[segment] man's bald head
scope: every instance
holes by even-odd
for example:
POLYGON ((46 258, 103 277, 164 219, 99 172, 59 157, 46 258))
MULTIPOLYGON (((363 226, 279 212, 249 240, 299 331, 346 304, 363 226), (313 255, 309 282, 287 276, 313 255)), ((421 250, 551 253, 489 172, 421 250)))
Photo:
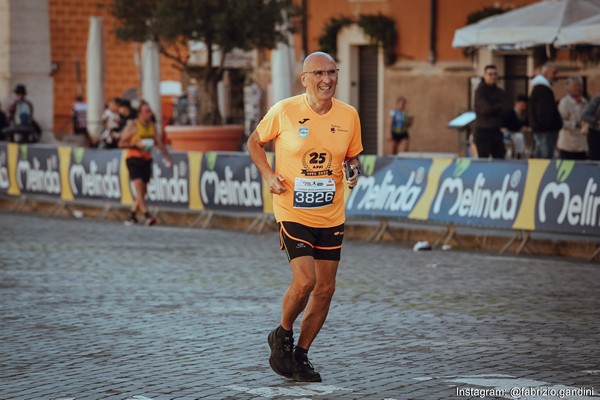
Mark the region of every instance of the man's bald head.
POLYGON ((308 64, 309 65, 310 65, 312 61, 321 58, 325 58, 329 60, 334 63, 335 63, 335 61, 333 57, 327 53, 318 51, 313 53, 312 53, 305 58, 303 65, 303 71, 307 71, 308 64))

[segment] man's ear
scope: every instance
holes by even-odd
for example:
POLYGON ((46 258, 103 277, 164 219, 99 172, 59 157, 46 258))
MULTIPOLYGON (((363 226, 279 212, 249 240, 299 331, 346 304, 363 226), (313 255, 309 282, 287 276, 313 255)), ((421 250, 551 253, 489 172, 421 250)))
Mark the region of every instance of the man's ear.
POLYGON ((306 84, 306 74, 300 74, 300 78, 302 86, 304 87, 308 86, 306 84))

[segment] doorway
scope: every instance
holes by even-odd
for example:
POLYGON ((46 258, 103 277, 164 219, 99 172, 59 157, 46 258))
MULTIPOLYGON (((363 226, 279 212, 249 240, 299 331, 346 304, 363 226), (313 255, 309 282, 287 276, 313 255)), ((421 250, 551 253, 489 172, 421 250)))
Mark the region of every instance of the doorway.
MULTIPOLYGON (((367 45, 358 47, 358 111, 361 123, 362 139, 364 150, 364 154, 378 154, 378 60, 378 46, 367 45)), ((357 84, 353 82, 353 86, 357 84)))
POLYGON ((361 119, 362 141, 364 149, 363 154, 383 155, 384 143, 383 133, 384 123, 383 95, 384 91, 384 64, 383 49, 377 46, 372 45, 369 39, 358 25, 354 24, 342 29, 338 35, 338 50, 337 55, 340 71, 336 93, 336 98, 348 103, 356 108, 361 119))
POLYGON ((504 88, 506 93, 512 104, 514 103, 518 95, 528 95, 528 89, 527 62, 528 58, 527 55, 507 55, 503 57, 504 59, 504 88))

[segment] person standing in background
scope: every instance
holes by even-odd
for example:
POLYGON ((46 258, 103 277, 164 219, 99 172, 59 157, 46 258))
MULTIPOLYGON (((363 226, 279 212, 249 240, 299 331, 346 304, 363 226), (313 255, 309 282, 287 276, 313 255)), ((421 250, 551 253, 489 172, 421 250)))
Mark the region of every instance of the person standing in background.
POLYGON ((39 141, 42 132, 40 127, 34 119, 34 108, 32 102, 27 97, 27 90, 24 84, 18 84, 14 89, 15 98, 10 105, 8 111, 8 121, 10 126, 5 131, 10 141, 21 143, 34 143, 39 141))
POLYGON ((392 154, 396 155, 399 152, 404 152, 408 151, 409 145, 409 135, 408 128, 411 127, 414 120, 413 116, 407 114, 406 109, 407 101, 405 97, 401 96, 396 99, 396 107, 390 111, 390 116, 391 138, 393 142, 393 147, 392 154))
POLYGON ((78 95, 72 107, 71 112, 71 118, 73 126, 73 132, 76 134, 82 134, 87 135, 88 132, 87 127, 87 104, 83 100, 82 96, 78 95))
POLYGON ((83 97, 81 95, 77 95, 74 103, 71 109, 71 118, 74 135, 83 135, 85 138, 85 142, 86 146, 90 146, 94 144, 92 139, 88 132, 87 125, 87 104, 83 101, 83 97))
POLYGON ((533 148, 533 142, 528 124, 527 115, 527 97, 523 95, 518 95, 513 108, 504 122, 505 133, 505 137, 507 145, 507 158, 523 159, 529 157, 533 148), (510 157, 508 156, 510 150, 510 157), (506 136, 508 133, 508 139, 506 136))
POLYGON ((106 108, 102 114, 103 130, 101 137, 100 147, 107 149, 113 148, 117 148, 121 132, 119 129, 120 123, 120 116, 118 110, 120 98, 112 98, 108 103, 106 108))
POLYGON ((502 89, 497 86, 498 72, 495 65, 487 65, 484 69, 484 75, 475 92, 474 107, 476 114, 475 125, 475 142, 479 159, 491 157, 495 159, 504 159, 506 151, 503 135, 501 128, 503 127, 505 120, 511 112, 511 106, 505 93, 502 89))
POLYGON ((600 160, 600 93, 592 98, 584 109, 582 115, 582 124, 585 123, 585 127, 582 127, 587 134, 589 157, 590 160, 600 160))
POLYGON ((558 109, 552 87, 552 84, 556 78, 557 72, 557 67, 552 63, 546 63, 542 68, 541 73, 533 78, 531 82, 532 90, 530 97, 529 112, 529 120, 535 143, 533 158, 544 158, 548 159, 553 158, 556 147, 559 132, 563 125, 563 121, 558 109))
POLYGON ((563 126, 559 133, 557 144, 557 148, 559 151, 559 158, 563 159, 582 160, 587 159, 588 146, 586 134, 581 129, 581 116, 588 101, 582 95, 582 84, 581 79, 574 77, 569 77, 566 83, 568 94, 561 99, 558 106, 559 111, 563 120, 563 126))

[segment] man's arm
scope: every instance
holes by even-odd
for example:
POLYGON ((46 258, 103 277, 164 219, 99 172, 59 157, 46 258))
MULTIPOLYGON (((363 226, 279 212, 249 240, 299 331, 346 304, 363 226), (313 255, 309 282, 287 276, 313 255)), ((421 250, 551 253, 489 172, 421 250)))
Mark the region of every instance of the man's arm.
POLYGON ((255 130, 248 139, 247 143, 248 151, 254 163, 259 170, 263 178, 269 186, 270 192, 274 194, 280 194, 288 189, 284 186, 283 187, 284 178, 274 172, 268 162, 264 148, 266 143, 262 142, 257 131, 255 130))
POLYGON ((600 93, 590 100, 584 109, 582 114, 581 119, 591 125, 591 127, 597 130, 600 126, 600 120, 598 117, 598 110, 600 106, 600 93))

